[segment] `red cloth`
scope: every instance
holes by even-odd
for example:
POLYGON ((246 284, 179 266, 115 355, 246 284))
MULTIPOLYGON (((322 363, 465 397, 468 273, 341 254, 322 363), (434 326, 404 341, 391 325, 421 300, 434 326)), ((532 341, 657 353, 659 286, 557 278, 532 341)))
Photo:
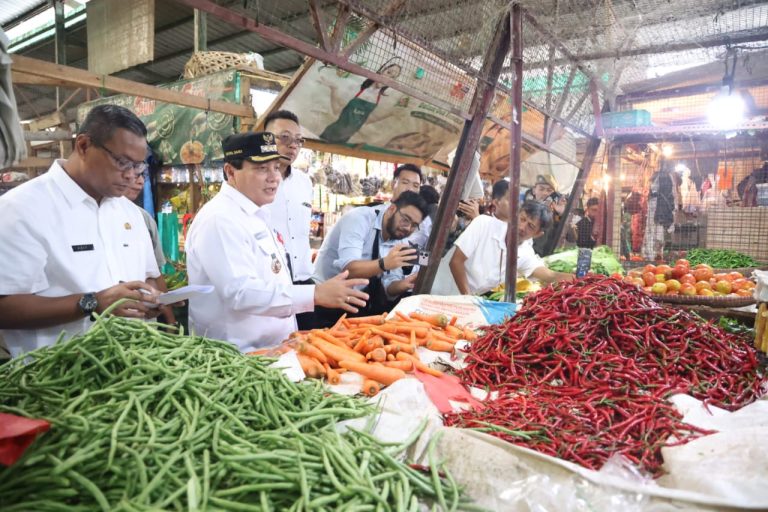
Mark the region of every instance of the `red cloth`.
POLYGON ((0 413, 0 464, 7 466, 11 465, 19 459, 24 452, 32 443, 38 435, 49 430, 50 425, 47 421, 16 416, 10 414, 0 413))
POLYGON ((423 384, 430 399, 442 414, 452 412, 453 408, 449 401, 468 403, 471 408, 475 408, 481 406, 480 402, 472 397, 471 395, 456 376, 444 374, 440 377, 436 377, 420 371, 416 369, 415 375, 423 384))

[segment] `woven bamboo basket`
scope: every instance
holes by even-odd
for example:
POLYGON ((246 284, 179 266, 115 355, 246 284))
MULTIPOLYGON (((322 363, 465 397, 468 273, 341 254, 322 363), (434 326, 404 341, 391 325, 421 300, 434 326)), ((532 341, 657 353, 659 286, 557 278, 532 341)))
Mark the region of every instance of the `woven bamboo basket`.
POLYGON ((757 302, 753 297, 733 297, 727 296, 717 297, 678 295, 654 294, 650 294, 655 301, 684 305, 698 305, 723 308, 734 308, 748 306, 757 302))
POLYGON ((263 69, 261 58, 258 54, 244 54, 229 52, 215 51, 195 52, 184 67, 184 79, 194 78, 211 74, 220 71, 240 66, 249 66, 263 69))

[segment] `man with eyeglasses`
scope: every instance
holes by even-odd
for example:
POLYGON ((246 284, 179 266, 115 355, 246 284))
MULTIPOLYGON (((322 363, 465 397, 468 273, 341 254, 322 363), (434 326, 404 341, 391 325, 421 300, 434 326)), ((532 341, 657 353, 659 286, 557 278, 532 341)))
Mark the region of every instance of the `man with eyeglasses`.
MULTIPOLYGON (((267 206, 271 216, 271 226, 282 235, 288 255, 293 283, 299 285, 309 285, 314 284, 311 278, 314 270, 311 256, 310 235, 313 195, 313 187, 310 177, 304 172, 292 167, 304 143, 298 117, 292 112, 285 110, 279 110, 269 114, 264 121, 264 129, 275 134, 278 153, 285 157, 276 161, 282 177, 275 200, 267 206)), ((296 316, 299 328, 304 328, 309 313, 302 313, 296 316)))
POLYGON ((279 344, 297 329, 295 314, 312 311, 315 305, 336 308, 352 313, 365 306, 368 295, 355 288, 367 285, 367 279, 347 279, 347 272, 333 276, 323 283, 316 285, 294 285, 289 271, 283 237, 271 227, 270 213, 266 206, 274 200, 282 178, 276 161, 285 157, 278 153, 274 135, 270 132, 249 132, 229 136, 223 142, 225 180, 219 193, 201 208, 190 227, 186 243, 189 284, 214 286, 215 292, 190 300, 190 327, 198 334, 229 341, 245 352, 279 344))
MULTIPOLYGON (((420 195, 412 191, 403 191, 382 213, 378 208, 359 207, 342 216, 325 239, 316 259, 314 280, 322 283, 340 271, 348 271, 350 276, 369 279, 370 283, 366 290, 370 296, 369 305, 361 314, 377 314, 389 309, 395 299, 413 289, 416 274, 405 277, 401 268, 413 264, 418 252, 404 242, 419 226, 428 213, 428 206, 420 195)), ((320 310, 315 320, 316 327, 332 324, 343 312, 320 310)))
POLYGON ((53 344, 64 330, 68 337, 85 332, 92 324, 92 313, 100 313, 120 299, 133 299, 112 310, 112 314, 135 318, 145 318, 159 313, 144 303, 156 302, 155 280, 160 274, 153 254, 151 241, 139 208, 124 197, 129 187, 146 168, 146 128, 136 116, 125 108, 103 104, 92 109, 80 127, 74 143, 74 151, 67 159, 55 161, 47 173, 20 186, 0 198, 0 262, 0 328, 13 357, 34 349, 53 344))

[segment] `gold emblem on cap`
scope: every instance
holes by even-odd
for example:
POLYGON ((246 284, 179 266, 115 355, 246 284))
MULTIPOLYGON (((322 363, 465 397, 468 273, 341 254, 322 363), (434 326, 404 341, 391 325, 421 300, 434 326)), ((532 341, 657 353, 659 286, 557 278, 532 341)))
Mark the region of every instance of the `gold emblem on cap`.
POLYGON ((266 133, 264 133, 264 142, 268 144, 274 144, 274 136, 272 133, 268 132, 266 133))
POLYGON ((124 228, 127 230, 131 230, 132 228, 131 224, 128 222, 127 221, 124 225, 124 228))

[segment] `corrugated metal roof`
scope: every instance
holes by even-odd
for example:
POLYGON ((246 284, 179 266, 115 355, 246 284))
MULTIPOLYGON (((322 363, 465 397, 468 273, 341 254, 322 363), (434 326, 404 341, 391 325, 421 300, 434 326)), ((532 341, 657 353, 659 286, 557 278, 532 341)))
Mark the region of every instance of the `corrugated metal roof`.
POLYGON ((0 0, 0 26, 4 26, 21 15, 37 7, 44 5, 48 3, 46 0, 0 0))

